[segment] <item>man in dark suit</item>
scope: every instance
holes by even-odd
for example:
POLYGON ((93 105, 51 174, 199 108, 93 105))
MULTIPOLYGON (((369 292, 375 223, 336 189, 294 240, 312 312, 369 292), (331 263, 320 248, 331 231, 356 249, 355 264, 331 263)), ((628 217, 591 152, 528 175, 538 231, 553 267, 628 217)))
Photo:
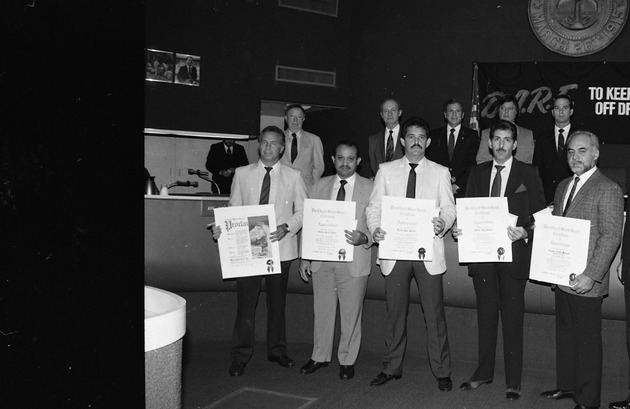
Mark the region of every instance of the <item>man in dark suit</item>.
POLYGON ((333 261, 301 260, 300 273, 303 280, 308 283, 308 276, 312 274, 313 286, 314 320, 314 343, 311 358, 299 371, 303 374, 311 374, 320 368, 328 366, 332 356, 337 304, 339 304, 340 324, 340 336, 337 354, 340 366, 339 376, 341 380, 351 379, 354 375, 354 366, 360 349, 362 332, 361 327, 363 304, 371 267, 371 255, 372 237, 368 230, 365 212, 373 186, 373 182, 356 174, 356 169, 361 161, 357 147, 349 141, 342 141, 336 147, 335 154, 332 158, 337 174, 319 179, 315 184, 311 195, 313 199, 349 201, 355 202, 355 217, 357 225, 355 230, 345 230, 346 241, 353 246, 353 262, 333 261))
POLYGON ((234 143, 233 139, 224 139, 223 142, 214 144, 210 148, 205 165, 207 170, 212 173, 212 180, 217 184, 221 194, 230 194, 232 181, 234 176, 235 168, 246 165, 249 163, 243 146, 234 143))
MULTIPOLYGON (((506 398, 510 400, 520 399, 523 361, 524 294, 529 274, 533 218, 533 214, 545 207, 543 188, 536 167, 519 161, 513 157, 513 150, 517 148, 517 129, 514 123, 500 119, 490 130, 490 137, 487 142, 493 153, 493 160, 479 165, 473 168, 467 184, 466 197, 507 197, 509 213, 519 216, 515 227, 507 226, 506 233, 512 242, 512 253, 513 261, 509 263, 492 262, 472 263, 468 266, 469 274, 473 279, 477 305, 478 333, 478 366, 469 381, 463 383, 460 388, 465 391, 477 389, 480 385, 493 383, 499 315, 501 319, 503 331, 504 361, 506 378, 506 398)), ((453 235, 457 237, 466 233, 458 229, 453 229, 453 235)))
POLYGON ((471 168, 476 165, 476 156, 480 141, 476 131, 461 125, 465 115, 462 101, 452 99, 445 102, 443 106, 443 114, 448 126, 432 130, 430 134, 432 142, 427 151, 427 158, 449 168, 454 198, 464 197, 466 185, 471 168))
POLYGON ((603 298, 608 294, 609 282, 609 269, 621 241, 623 218, 623 195, 620 187, 597 169, 596 164, 599 154, 599 142, 597 136, 588 131, 578 130, 570 135, 567 144, 567 159, 574 176, 564 180, 556 188, 553 215, 586 220, 591 224, 586 268, 570 281, 570 286, 558 285, 555 289, 556 333, 556 389, 542 392, 541 396, 548 399, 574 398, 577 404, 576 409, 599 408, 601 396, 602 368, 602 335, 601 314, 603 298))
POLYGON ((186 64, 181 66, 178 71, 177 77, 180 82, 192 83, 190 84, 196 83, 198 78, 197 69, 193 64, 193 59, 189 56, 186 60, 186 64))
POLYGON ((553 200, 558 183, 571 175, 569 167, 567 163, 565 145, 571 129, 571 117, 574 111, 573 107, 574 105, 569 95, 563 94, 555 97, 553 101, 553 109, 551 113, 554 119, 554 129, 547 132, 543 133, 537 137, 534 152, 533 164, 537 166, 543 183, 546 203, 550 204, 553 200))
POLYGON ((399 142, 399 136, 400 126, 399 121, 402 116, 402 110, 398 101, 391 98, 386 100, 382 103, 380 115, 385 125, 385 129, 377 133, 370 136, 368 142, 368 149, 370 165, 372 176, 375 176, 381 163, 387 162, 404 157, 404 149, 399 142))

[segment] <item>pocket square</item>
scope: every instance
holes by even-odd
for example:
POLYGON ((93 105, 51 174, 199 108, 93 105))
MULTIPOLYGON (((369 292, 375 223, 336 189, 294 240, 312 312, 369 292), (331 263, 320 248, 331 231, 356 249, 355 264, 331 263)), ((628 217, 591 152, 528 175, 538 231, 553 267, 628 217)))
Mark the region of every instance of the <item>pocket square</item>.
POLYGON ((526 192, 527 190, 526 186, 522 184, 521 184, 515 192, 515 193, 526 192))

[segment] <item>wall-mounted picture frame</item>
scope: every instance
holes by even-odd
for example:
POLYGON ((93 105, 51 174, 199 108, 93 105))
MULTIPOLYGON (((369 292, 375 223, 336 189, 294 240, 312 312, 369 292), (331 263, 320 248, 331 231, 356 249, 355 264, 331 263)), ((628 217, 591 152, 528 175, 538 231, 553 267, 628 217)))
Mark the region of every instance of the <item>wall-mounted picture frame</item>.
POLYGON ((176 53, 176 70, 175 83, 178 84, 196 86, 200 86, 201 62, 201 57, 193 55, 180 53, 176 53))
POLYGON ((174 79, 174 53, 172 52, 150 49, 145 49, 145 81, 151 81, 173 83, 174 79))

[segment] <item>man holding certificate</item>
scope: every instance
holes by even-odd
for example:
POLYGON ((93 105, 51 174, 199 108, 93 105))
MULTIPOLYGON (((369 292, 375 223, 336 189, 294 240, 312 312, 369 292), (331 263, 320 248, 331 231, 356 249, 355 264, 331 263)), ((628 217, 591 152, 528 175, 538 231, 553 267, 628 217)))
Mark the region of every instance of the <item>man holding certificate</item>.
POLYGON ((371 267, 371 254, 372 238, 367 228, 365 212, 373 186, 373 182, 356 174, 357 167, 361 161, 356 145, 348 141, 342 141, 336 147, 335 154, 332 158, 337 174, 316 180, 311 196, 312 199, 355 202, 356 229, 345 231, 345 241, 353 246, 353 262, 333 261, 301 260, 300 273, 303 280, 308 282, 308 276, 312 274, 313 286, 314 318, 314 344, 311 359, 300 369, 300 373, 307 375, 327 366, 331 360, 335 327, 337 303, 340 311, 340 336, 337 356, 340 364, 339 376, 341 380, 353 379, 354 367, 359 351, 361 342, 361 327, 363 304, 371 267))
MULTIPOLYGON (((279 242, 281 273, 266 276, 267 324, 267 350, 268 360, 284 367, 291 367, 295 363, 287 355, 285 316, 286 291, 291 260, 298 258, 297 232, 302 228, 303 203, 306 196, 306 189, 299 171, 284 165, 279 162, 285 146, 285 133, 276 126, 268 126, 262 130, 258 138, 260 158, 259 162, 235 169, 228 206, 235 206, 273 204, 278 225, 276 230, 270 233, 270 240, 279 242)), ((238 299, 237 312, 232 339, 232 348, 230 352, 231 364, 229 370, 231 376, 243 376, 245 366, 253 354, 255 336, 254 329, 256 310, 261 283, 263 276, 237 278, 237 295, 238 299)), ((218 240, 221 233, 221 227, 211 225, 214 240, 218 240)))
POLYGON ((429 125, 422 118, 412 117, 404 123, 399 134, 400 141, 405 149, 405 156, 400 159, 381 164, 377 173, 367 212, 368 227, 376 243, 395 239, 394 232, 388 238, 388 232, 381 228, 383 197, 434 200, 440 216, 432 218, 433 231, 428 233, 436 235, 432 240, 432 258, 422 261, 423 249, 417 249, 418 259, 414 261, 378 258, 385 281, 387 313, 385 340, 387 351, 383 360, 384 368, 371 382, 371 386, 377 386, 402 377, 403 360, 407 339, 406 332, 410 285, 412 278, 416 278, 427 331, 427 347, 431 369, 438 382, 438 389, 449 392, 452 388, 449 343, 443 301, 443 290, 442 275, 446 270, 443 237, 453 224, 456 217, 450 174, 447 168, 425 158, 426 147, 430 144, 429 125))
POLYGON ((541 396, 548 399, 573 398, 577 404, 576 409, 599 407, 601 398, 602 368, 602 336, 601 315, 603 298, 608 294, 609 282, 609 269, 621 241, 623 218, 623 194, 619 186, 600 172, 596 165, 599 154, 599 141, 595 134, 582 130, 577 130, 569 136, 567 143, 567 161, 574 175, 562 181, 558 186, 555 193, 553 215, 591 221, 586 269, 573 273, 568 286, 558 285, 555 289, 556 331, 556 389, 542 392, 541 396))
MULTIPOLYGON (((459 387, 464 391, 475 390, 481 385, 493 383, 499 315, 502 323, 506 384, 506 398, 510 400, 520 399, 521 393, 521 382, 523 362, 523 340, 524 294, 529 272, 533 220, 532 214, 546 207, 542 183, 534 166, 519 161, 512 156, 517 146, 517 127, 510 121, 500 120, 490 128, 489 140, 481 142, 491 148, 494 160, 480 164, 472 169, 466 188, 466 197, 507 197, 508 212, 518 217, 515 227, 507 225, 504 232, 511 241, 512 263, 492 262, 469 263, 469 274, 473 279, 477 305, 478 333, 478 366, 471 378, 459 387)), ((452 233, 456 237, 471 233, 454 228, 452 233)))

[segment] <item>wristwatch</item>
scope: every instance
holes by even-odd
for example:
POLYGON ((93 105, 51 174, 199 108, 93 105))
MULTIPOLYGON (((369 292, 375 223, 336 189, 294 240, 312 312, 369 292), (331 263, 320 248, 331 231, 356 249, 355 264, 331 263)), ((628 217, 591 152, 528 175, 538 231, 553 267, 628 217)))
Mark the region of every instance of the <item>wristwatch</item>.
POLYGON ((284 222, 283 227, 284 225, 288 233, 289 232, 291 231, 287 223, 285 223, 284 222))

